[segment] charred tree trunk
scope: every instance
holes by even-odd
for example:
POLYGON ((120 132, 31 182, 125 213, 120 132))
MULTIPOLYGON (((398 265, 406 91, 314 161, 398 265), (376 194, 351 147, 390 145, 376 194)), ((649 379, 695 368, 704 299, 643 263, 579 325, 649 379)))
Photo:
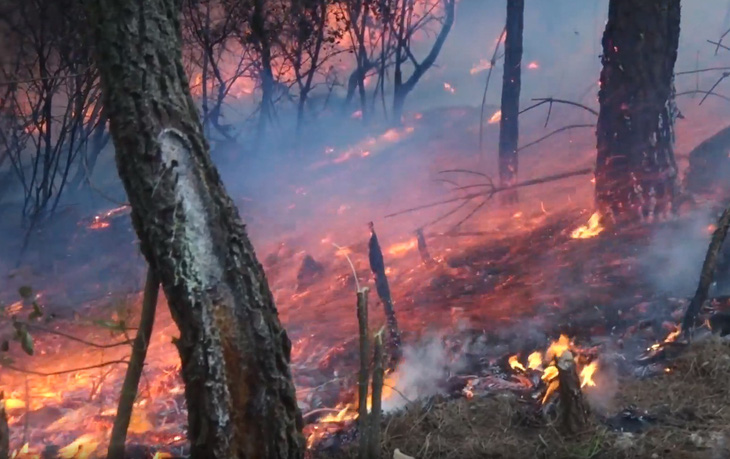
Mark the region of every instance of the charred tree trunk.
POLYGON ((566 350, 557 360, 556 365, 558 369, 558 375, 559 385, 558 389, 559 395, 559 417, 560 427, 563 432, 570 435, 574 435, 584 431, 590 420, 589 416, 590 412, 588 405, 583 396, 581 389, 581 385, 572 353, 566 350))
POLYGON ((257 259, 235 205, 226 192, 211 159, 182 63, 178 0, 137 0, 129 2, 89 0, 88 10, 97 46, 97 61, 115 149, 118 169, 131 203, 133 224, 140 240, 142 252, 159 279, 181 336, 176 343, 181 357, 188 414, 188 434, 193 458, 299 458, 303 456, 302 423, 289 366, 291 344, 280 322, 261 264, 257 259))
MULTIPOLYGON (((521 87, 521 65, 523 50, 524 0, 507 0, 504 69, 501 102, 501 112, 499 146, 499 164, 500 186, 511 186, 516 182, 518 169, 519 107, 519 102, 521 87)), ((517 198, 517 192, 513 190, 504 194, 502 198, 503 202, 514 202, 517 198)))
POLYGON ((677 115, 674 97, 673 75, 680 33, 680 0, 662 0, 649 2, 640 0, 610 0, 609 16, 603 38, 603 49, 599 96, 600 110, 597 128, 596 205, 603 216, 625 219, 649 218, 672 210, 677 188, 677 168, 674 156, 674 121, 677 115))

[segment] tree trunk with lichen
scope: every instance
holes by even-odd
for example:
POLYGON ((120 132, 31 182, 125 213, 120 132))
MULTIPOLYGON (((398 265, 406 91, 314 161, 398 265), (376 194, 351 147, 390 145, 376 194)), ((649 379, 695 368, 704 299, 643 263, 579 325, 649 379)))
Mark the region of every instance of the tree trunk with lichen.
MULTIPOLYGON (((500 186, 510 186, 515 184, 517 179, 518 165, 519 115, 519 101, 521 89, 521 64, 523 52, 524 0, 507 0, 507 7, 503 83, 502 87, 500 128, 499 139, 499 168, 500 186)), ((517 198, 517 190, 512 190, 504 193, 500 199, 504 202, 515 202, 517 198)))
POLYGON ((596 203, 601 215, 623 220, 648 219, 672 211, 677 189, 677 168, 674 156, 674 122, 678 113, 674 100, 673 76, 680 34, 680 0, 611 0, 609 4, 609 17, 603 37, 603 49, 599 96, 600 110, 597 128, 596 203))
POLYGON ((188 414, 188 434, 193 458, 298 458, 303 457, 302 424, 289 365, 291 344, 280 323, 269 287, 234 203, 227 194, 211 159, 182 63, 178 0, 136 0, 125 2, 107 0, 88 0, 88 10, 97 48, 97 61, 120 175, 131 203, 133 224, 141 242, 141 250, 160 281, 181 336, 176 343, 180 353, 188 414))

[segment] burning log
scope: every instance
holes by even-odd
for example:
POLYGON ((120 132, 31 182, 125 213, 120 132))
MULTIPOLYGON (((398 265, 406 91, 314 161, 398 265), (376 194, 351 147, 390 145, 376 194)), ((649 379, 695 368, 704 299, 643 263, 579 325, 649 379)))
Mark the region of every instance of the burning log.
POLYGON ((709 293, 709 289, 713 280, 719 254, 724 242, 730 227, 730 207, 723 212, 720 218, 716 229, 713 234, 703 265, 698 286, 696 292, 687 309, 681 327, 685 338, 689 338, 701 309, 708 297, 709 293))
POLYGON ((368 410, 367 405, 369 374, 369 365, 370 361, 369 348, 368 309, 368 297, 369 289, 366 287, 358 290, 357 295, 357 312, 359 327, 360 353, 360 365, 358 387, 358 426, 360 435, 359 446, 359 458, 364 459, 367 457, 368 445, 368 410))
POLYGON ((559 404, 559 417, 560 427, 566 434, 575 434, 584 431, 589 422, 589 417, 590 411, 581 391, 581 383, 573 356, 571 352, 566 350, 560 356, 557 360, 558 378, 559 383, 558 390, 560 403, 559 404))
POLYGON ((378 333, 375 338, 374 355, 374 364, 372 380, 372 405, 369 422, 368 422, 370 430, 368 437, 369 447, 369 452, 368 459, 379 459, 381 456, 381 438, 380 431, 382 404, 382 395, 384 380, 383 353, 382 333, 378 333))
POLYGON ((8 423, 7 419, 7 415, 5 409, 4 397, 4 393, 0 392, 0 459, 9 459, 9 440, 10 436, 8 423))
POLYGON ((374 223, 370 222, 371 237, 369 243, 369 260, 371 269, 375 277, 376 290, 384 308, 387 322, 388 334, 388 341, 389 367, 393 367, 400 357, 400 334, 387 278, 385 271, 384 259, 374 227, 374 223))
POLYGON ((132 347, 132 353, 123 384, 111 436, 108 452, 107 459, 124 459, 126 438, 140 379, 142 374, 148 346, 152 333, 159 290, 159 281, 153 270, 149 267, 145 285, 139 328, 132 347))

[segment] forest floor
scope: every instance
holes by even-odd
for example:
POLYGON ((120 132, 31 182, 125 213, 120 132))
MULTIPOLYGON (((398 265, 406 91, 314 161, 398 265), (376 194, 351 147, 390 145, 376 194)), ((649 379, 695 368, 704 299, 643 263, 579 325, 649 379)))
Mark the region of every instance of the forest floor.
MULTIPOLYGON (((620 388, 610 406, 592 414, 590 427, 583 433, 570 437, 562 436, 534 402, 509 392, 496 392, 486 397, 442 399, 437 398, 416 402, 386 417, 382 424, 382 457, 391 458, 396 450, 420 459, 453 458, 553 458, 557 459, 626 458, 726 458, 730 452, 730 342, 709 336, 694 343, 668 365, 670 370, 660 375, 642 379, 627 377, 618 379, 620 388)), ((325 458, 357 458, 356 445, 351 444, 335 452, 323 452, 315 456, 325 458)))

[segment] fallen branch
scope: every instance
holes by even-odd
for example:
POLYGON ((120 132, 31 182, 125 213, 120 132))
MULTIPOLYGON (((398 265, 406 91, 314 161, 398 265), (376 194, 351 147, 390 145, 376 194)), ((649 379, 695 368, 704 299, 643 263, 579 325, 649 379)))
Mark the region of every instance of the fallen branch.
POLYGON ((368 411, 367 402, 370 367, 368 313, 368 295, 369 289, 365 287, 357 291, 357 315, 359 327, 359 348, 360 366, 358 382, 358 428, 360 437, 359 440, 359 459, 367 459, 369 434, 368 433, 368 411))
POLYGON ((709 295, 709 289, 713 281, 717 263, 718 256, 725 240, 730 226, 730 207, 724 211, 719 220, 708 248, 701 272, 697 289, 695 294, 687 308, 681 327, 684 337, 688 339, 691 338, 691 333, 695 325, 696 319, 709 295))
POLYGON ((124 459, 126 438, 135 400, 137 396, 139 382, 142 374, 145 359, 152 332, 154 322, 159 290, 159 281, 152 268, 148 268, 143 299, 140 323, 132 348, 132 353, 126 373, 121 392, 108 450, 107 459, 124 459))
POLYGON ((590 420, 589 417, 590 410, 582 394, 580 381, 573 356, 570 351, 565 351, 557 360, 556 365, 558 370, 559 416, 560 429, 566 434, 573 435, 585 431, 590 420))
MULTIPOLYGON (((497 193, 508 190, 556 181, 576 176, 592 174, 595 170, 592 168, 586 168, 573 171, 547 176, 518 183, 513 185, 501 187, 492 187, 489 191, 472 193, 467 195, 435 202, 414 207, 386 215, 384 218, 390 218, 421 210, 461 201, 467 201, 479 197, 486 196, 490 198, 497 193)), ((474 185, 470 187, 491 187, 487 184, 481 185, 474 185)))

